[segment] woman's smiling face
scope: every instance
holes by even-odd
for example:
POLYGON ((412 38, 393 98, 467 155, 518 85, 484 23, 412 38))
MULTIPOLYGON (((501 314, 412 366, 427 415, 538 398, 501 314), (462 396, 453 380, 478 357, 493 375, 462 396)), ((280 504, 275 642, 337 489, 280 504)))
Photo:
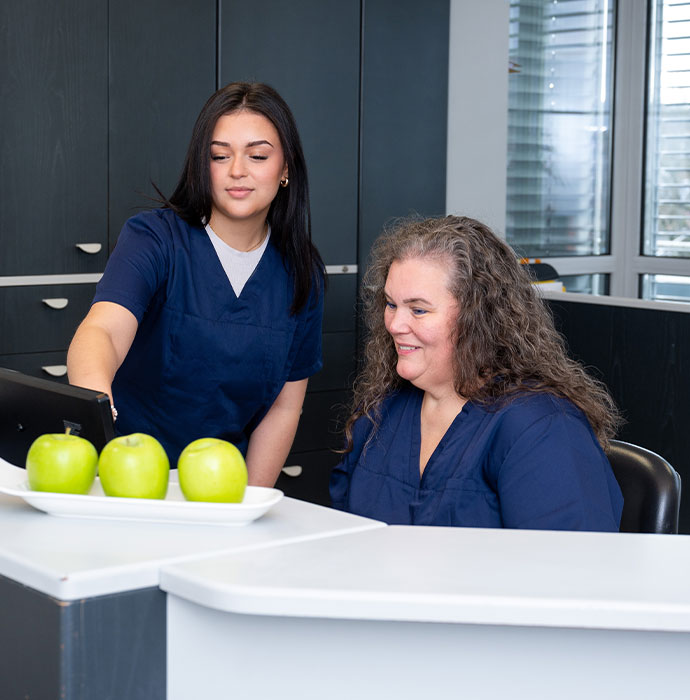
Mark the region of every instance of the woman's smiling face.
POLYGON ((397 370, 399 375, 424 391, 439 392, 454 390, 453 369, 453 360, 455 349, 452 338, 452 331, 458 315, 458 303, 448 288, 449 279, 448 268, 450 264, 438 259, 411 258, 393 261, 388 274, 384 290, 387 302, 384 314, 386 328, 394 340, 398 357, 397 370))
POLYGON ((281 179, 287 175, 287 168, 279 136, 273 124, 264 116, 247 110, 241 110, 218 118, 212 137, 210 159, 210 175, 213 201, 211 227, 215 230, 239 221, 255 220, 262 225, 265 220, 271 204, 276 195, 281 179))

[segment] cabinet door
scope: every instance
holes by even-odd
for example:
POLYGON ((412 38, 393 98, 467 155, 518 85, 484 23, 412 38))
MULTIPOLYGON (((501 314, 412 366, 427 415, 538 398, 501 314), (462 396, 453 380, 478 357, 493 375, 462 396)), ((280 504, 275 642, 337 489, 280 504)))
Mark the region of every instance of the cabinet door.
POLYGON ((362 25, 361 184, 359 248, 359 263, 363 272, 372 244, 387 223, 396 218, 410 215, 441 216, 445 215, 449 28, 449 0, 367 0, 364 4, 362 25))
POLYGON ((347 416, 347 410, 350 398, 347 391, 318 391, 309 393, 305 400, 298 428, 292 448, 293 452, 303 452, 326 449, 337 450, 343 446, 343 438, 341 431, 344 420, 347 416))
POLYGON ((207 99, 215 91, 216 69, 216 0, 119 0, 109 4, 110 49, 109 156, 110 171, 109 188, 109 221, 111 250, 125 221, 144 207, 155 206, 153 183, 167 196, 171 194, 180 174, 196 117, 207 99))
POLYGON ((0 5, 0 129, 2 141, 0 152, 0 229, 2 240, 0 275, 29 275, 59 273, 84 273, 102 270, 107 256, 107 4, 107 0, 4 0, 0 5), (77 248, 77 244, 93 244, 85 250, 77 248))
POLYGON ((79 324, 89 310, 95 291, 95 284, 67 284, 65 285, 50 285, 11 287, 0 287, 0 316, 3 320, 2 334, 0 334, 0 354, 60 351, 66 350, 79 324))
POLYGON ((64 384, 68 383, 66 360, 67 350, 53 352, 0 355, 0 367, 15 370, 28 375, 59 382, 64 384))
POLYGON ((293 111, 301 136, 307 162, 311 195, 313 238, 326 264, 352 263, 356 260, 359 99, 360 0, 303 0, 292 2, 221 0, 221 29, 220 33, 221 85, 240 80, 264 82, 277 89, 293 111))
POLYGON ((331 506, 331 501, 329 493, 329 481, 332 468, 341 461, 343 455, 330 450, 318 450, 309 452, 292 452, 289 456, 286 463, 287 468, 280 475, 275 486, 288 496, 325 506, 331 506))

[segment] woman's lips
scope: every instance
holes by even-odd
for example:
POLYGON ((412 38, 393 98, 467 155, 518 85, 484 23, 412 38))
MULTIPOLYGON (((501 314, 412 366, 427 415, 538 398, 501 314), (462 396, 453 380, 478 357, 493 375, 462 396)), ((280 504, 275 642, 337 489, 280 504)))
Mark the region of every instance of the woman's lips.
POLYGON ((402 344, 396 344, 398 354, 405 355, 409 354, 413 352, 419 348, 417 346, 402 344))
POLYGON ((229 188, 225 191, 232 197, 238 199, 242 199, 248 196, 253 191, 249 188, 244 188, 238 187, 240 188, 229 188))

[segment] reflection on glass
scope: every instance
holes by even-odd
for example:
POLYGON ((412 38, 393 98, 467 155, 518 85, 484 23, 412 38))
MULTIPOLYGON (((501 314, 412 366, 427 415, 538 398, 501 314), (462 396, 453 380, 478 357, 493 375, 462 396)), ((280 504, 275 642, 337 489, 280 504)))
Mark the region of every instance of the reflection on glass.
POLYGON ((649 86, 646 137, 646 171, 644 233, 643 251, 645 255, 677 257, 690 257, 690 4, 666 0, 653 0, 651 10, 649 64, 649 86))
POLYGON ((690 303, 690 277, 686 276, 655 274, 646 274, 642 276, 642 298, 645 299, 677 302, 690 303))
POLYGON ((511 0, 510 41, 507 194, 507 239, 521 255, 543 257, 604 254, 609 251, 609 224, 613 17, 615 0, 511 0))
POLYGON ((563 275, 559 276, 567 292, 579 293, 606 296, 610 295, 610 274, 595 273, 593 274, 563 275))

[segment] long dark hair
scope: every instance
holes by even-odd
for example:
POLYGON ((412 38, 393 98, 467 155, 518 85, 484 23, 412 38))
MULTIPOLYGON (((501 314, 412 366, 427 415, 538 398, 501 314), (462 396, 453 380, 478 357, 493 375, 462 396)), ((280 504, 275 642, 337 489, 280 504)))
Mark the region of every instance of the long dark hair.
POLYGON ((277 130, 287 165, 289 181, 288 187, 280 187, 270 207, 267 219, 271 227, 271 236, 294 275, 294 296, 291 311, 296 314, 306 303, 313 285, 320 285, 325 275, 324 264, 311 239, 311 221, 307 172, 301 141, 292 112, 279 94, 270 86, 260 83, 234 82, 216 91, 206 102, 195 123, 182 172, 172 196, 163 199, 164 204, 192 226, 201 226, 210 219, 212 211, 212 198, 210 176, 210 157, 212 136, 219 117, 244 109, 259 114, 268 119, 277 130))
POLYGON ((441 219, 407 220, 379 238, 373 247, 371 263, 363 280, 362 294, 367 335, 362 368, 355 382, 352 413, 345 426, 348 451, 352 449, 352 427, 359 416, 367 416, 376 427, 382 401, 405 382, 396 372, 397 358, 394 343, 384 324, 385 293, 384 287, 391 264, 396 260, 423 259, 441 261, 449 270, 449 290, 457 301, 459 311, 453 334, 455 347, 454 380, 456 392, 465 399, 487 404, 525 392, 547 392, 569 399, 584 412, 602 446, 606 447, 620 423, 620 415, 605 386, 588 375, 582 366, 568 357, 562 336, 556 331, 551 314, 511 248, 482 223, 466 217, 449 216, 441 219))

